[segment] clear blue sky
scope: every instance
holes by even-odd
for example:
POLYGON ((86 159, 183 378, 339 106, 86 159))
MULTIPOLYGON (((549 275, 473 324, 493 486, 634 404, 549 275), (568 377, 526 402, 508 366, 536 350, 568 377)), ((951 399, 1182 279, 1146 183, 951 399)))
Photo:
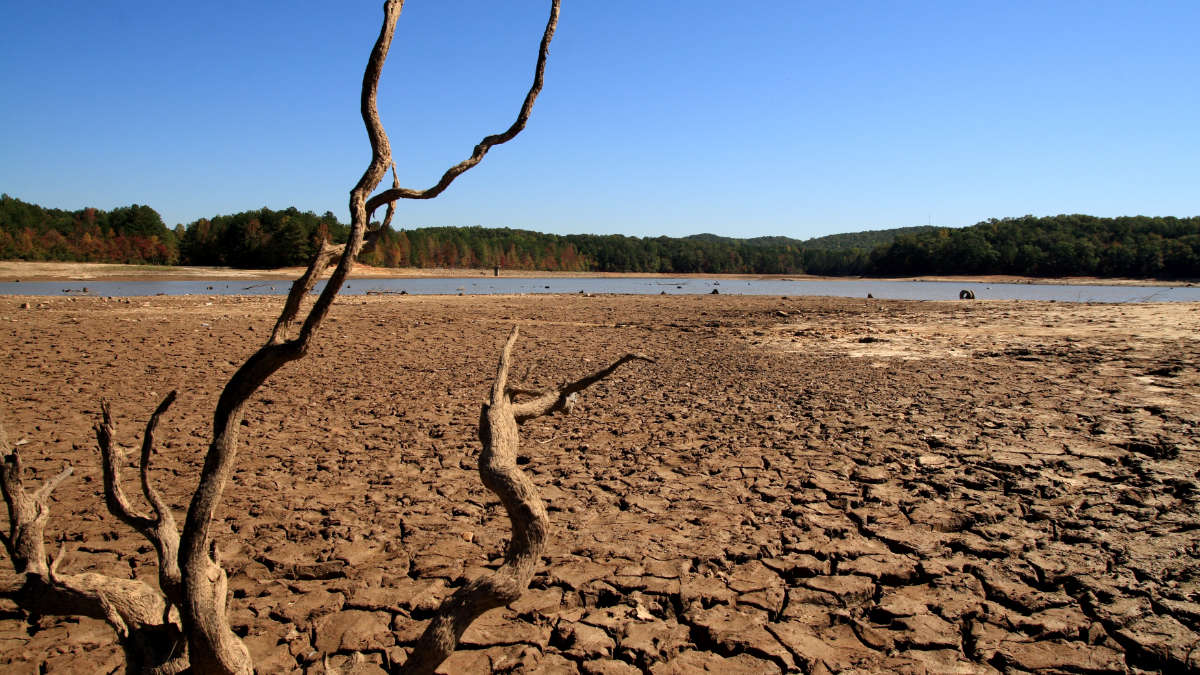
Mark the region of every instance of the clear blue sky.
MULTIPOLYGON (((565 0, 544 87, 527 130, 431 202, 402 202, 394 224, 507 226, 559 233, 778 235, 798 237, 920 224, 963 226, 993 217, 1066 213, 1194 216, 1200 209, 1200 2, 1011 1, 973 2, 649 2, 565 0)), ((67 209, 149 203, 170 226, 223 212, 294 206, 347 219, 346 195, 370 157, 358 110, 360 75, 381 18, 380 2, 14 2, 4 2, 0 62, 0 191, 27 201, 67 209)), ((548 3, 410 0, 401 17, 380 90, 380 108, 405 186, 425 188, 483 137, 510 125, 529 82, 548 3)))

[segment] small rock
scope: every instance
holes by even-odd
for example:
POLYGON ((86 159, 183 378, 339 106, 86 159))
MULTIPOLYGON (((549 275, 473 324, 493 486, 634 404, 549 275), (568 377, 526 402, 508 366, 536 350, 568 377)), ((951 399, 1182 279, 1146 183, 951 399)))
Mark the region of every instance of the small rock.
POLYGON ((874 596, 875 584, 873 580, 867 576, 853 575, 833 575, 831 576, 820 576, 804 579, 801 583, 808 588, 832 594, 841 600, 845 606, 852 606, 865 602, 874 596))
POLYGON ((890 477, 890 473, 884 466, 868 466, 864 467, 860 466, 855 469, 851 476, 852 480, 872 484, 878 484, 886 482, 890 477))
POLYGON ((609 660, 594 660, 592 661, 587 661, 581 664, 581 672, 587 675, 642 675, 641 669, 621 661, 609 660))
POLYGON ((472 623, 462 635, 460 642, 463 646, 476 648, 520 644, 536 645, 539 649, 545 649, 549 642, 550 632, 548 628, 505 617, 502 611, 493 610, 481 616, 472 623))
POLYGON ((572 590, 579 590, 591 582, 610 574, 612 570, 608 567, 585 560, 579 560, 559 564, 551 566, 547 572, 553 583, 560 584, 572 590))
POLYGON ((635 663, 644 666, 674 657, 680 649, 689 643, 689 629, 675 621, 665 621, 656 619, 644 622, 633 622, 626 625, 617 645, 622 657, 627 660, 631 658, 635 663))
POLYGON ((1116 637, 1122 642, 1163 665, 1166 670, 1176 672, 1191 672, 1200 667, 1200 653, 1197 653, 1196 646, 1200 641, 1200 637, 1172 617, 1151 614, 1143 617, 1116 631, 1116 637))
POLYGON ((617 644, 610 635, 602 629, 582 623, 571 623, 561 622, 555 633, 556 644, 562 643, 567 645, 566 654, 577 659, 587 659, 610 658, 617 644))
POLYGON ((930 613, 920 613, 915 615, 897 619, 896 623, 900 630, 896 639, 918 649, 960 648, 960 635, 958 627, 930 613))
POLYGON ((781 672, 779 667, 774 663, 757 658, 748 654, 741 654, 730 657, 724 657, 714 652, 687 650, 670 660, 652 665, 649 672, 653 675, 691 675, 695 673, 720 673, 724 675, 761 675, 781 672))
POLYGON ((924 468, 936 468, 941 467, 947 464, 948 460, 945 456, 937 454, 923 454, 918 457, 917 461, 918 465, 924 468))
POLYGON ((327 617, 316 629, 316 638, 314 646, 321 652, 327 654, 339 651, 359 651, 384 649, 395 643, 389 627, 390 622, 387 613, 356 610, 346 610, 327 617))
POLYGON ((756 656, 769 658, 789 670, 795 666, 791 654, 765 627, 766 617, 765 613, 726 606, 718 606, 708 610, 694 610, 688 614, 688 620, 696 629, 702 631, 710 641, 720 646, 722 651, 737 653, 745 652, 756 656))
POLYGON ((998 646, 995 653, 997 659, 1007 666, 1025 671, 1042 671, 1088 673, 1122 673, 1127 672, 1123 655, 1108 647, 1088 645, 1080 642, 1054 641, 1025 642, 1021 641, 1004 640, 998 646))

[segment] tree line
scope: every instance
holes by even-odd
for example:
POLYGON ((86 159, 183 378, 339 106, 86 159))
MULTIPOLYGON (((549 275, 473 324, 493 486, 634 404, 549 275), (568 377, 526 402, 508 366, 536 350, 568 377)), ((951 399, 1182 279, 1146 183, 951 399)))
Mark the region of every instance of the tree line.
POLYGON ((168 229, 157 212, 149 206, 135 204, 106 211, 94 208, 85 208, 74 211, 44 208, 3 194, 0 198, 0 258, 39 261, 71 261, 169 265, 179 262, 179 250, 176 233, 168 229))
POLYGON ((962 229, 940 228, 914 235, 897 237, 893 242, 872 252, 871 272, 880 275, 955 274, 1011 274, 1043 277, 1082 276, 1179 279, 1200 277, 1200 217, 1185 218, 1144 216, 1105 218, 1076 214, 1037 218, 1031 216, 990 220, 962 229))
POLYGON ((220 266, 254 269, 267 269, 307 265, 323 239, 335 243, 345 243, 350 226, 339 222, 331 211, 320 216, 291 207, 279 212, 267 208, 196 220, 182 229, 179 238, 180 262, 191 265, 220 266))
MULTIPOLYGON (((913 227, 842 234, 804 240, 785 237, 732 238, 706 234, 678 238, 583 234, 559 235, 509 228, 463 227, 387 228, 360 261, 382 267, 493 268, 576 272, 806 274, 833 276, 889 276, 999 274, 1046 277, 1081 276, 1179 279, 1200 277, 1200 217, 1101 217, 1077 215, 992 219, 964 228, 913 227)), ((169 231, 153 208, 137 204, 108 211, 90 208, 73 211, 48 209, 4 195, 0 202, 0 257, 7 259, 206 265, 246 268, 271 268, 306 265, 322 239, 343 243, 349 228, 329 212, 319 215, 290 208, 276 212, 268 208, 200 219, 169 231)))

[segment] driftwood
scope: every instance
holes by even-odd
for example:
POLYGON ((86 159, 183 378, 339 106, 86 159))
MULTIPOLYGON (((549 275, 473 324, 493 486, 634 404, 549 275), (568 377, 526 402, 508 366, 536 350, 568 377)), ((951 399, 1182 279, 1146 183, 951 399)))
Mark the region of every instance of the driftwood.
MULTIPOLYGON (((119 489, 117 479, 110 480, 110 467, 116 466, 111 446, 101 446, 104 454, 106 500, 112 509, 115 503, 158 550, 161 590, 135 580, 117 578, 91 573, 64 575, 56 571, 65 549, 51 561, 45 552, 44 529, 49 517, 49 499, 54 489, 74 472, 69 465, 32 493, 27 485, 19 451, 9 446, 0 425, 0 486, 9 511, 9 532, 2 539, 19 579, 14 587, 3 589, 2 593, 33 615, 80 615, 105 620, 114 628, 126 655, 127 672, 178 673, 187 668, 186 642, 182 637, 179 613, 164 593, 178 593, 178 586, 164 581, 163 569, 178 576, 178 568, 168 559, 178 541, 177 531, 160 538, 158 522, 167 521, 174 530, 168 509, 161 512, 167 515, 156 519, 133 514, 119 489)), ((170 401, 164 401, 148 425, 142 456, 143 485, 147 487, 148 457, 152 441, 152 429, 170 401)), ((157 513, 162 502, 146 493, 157 513)), ((105 423, 108 434, 113 430, 105 408, 105 423)))
POLYGON ((527 588, 546 545, 549 522, 545 507, 534 485, 517 464, 520 424, 557 411, 570 411, 579 392, 610 375, 620 366, 634 360, 653 361, 642 354, 627 354, 602 370, 552 390, 532 391, 509 387, 508 380, 512 349, 518 336, 518 329, 514 326, 503 348, 489 401, 482 406, 478 433, 482 448, 478 463, 482 483, 499 497, 510 519, 513 532, 502 564, 495 572, 483 575, 467 583, 444 601, 421 637, 412 655, 399 672, 409 675, 425 675, 431 672, 454 651, 462 634, 476 618, 485 612, 515 602, 527 588), (512 400, 519 395, 533 395, 531 399, 519 403, 512 400))
POLYGON ((3 592, 29 614, 85 615, 104 619, 114 627, 127 653, 127 672, 171 673, 175 672, 248 674, 254 671, 248 651, 227 622, 227 581, 210 528, 236 461, 244 404, 265 381, 283 366, 304 356, 359 255, 391 220, 397 199, 431 199, 445 190, 455 178, 479 163, 491 147, 511 140, 524 128, 542 86, 549 45, 557 24, 560 0, 552 0, 550 16, 539 46, 534 79, 514 123, 502 133, 485 137, 465 160, 447 170, 437 184, 426 190, 401 189, 396 180, 390 144, 377 110, 377 87, 404 0, 386 1, 382 26, 364 71, 360 107, 372 151, 370 163, 350 193, 351 227, 344 245, 323 243, 304 274, 293 284, 269 340, 243 363, 223 388, 213 416, 212 437, 182 530, 151 484, 149 470, 155 426, 175 398, 174 391, 165 398, 146 425, 141 454, 141 487, 152 514, 138 513, 126 497, 120 475, 121 452, 113 440, 114 429, 107 404, 95 432, 103 458, 105 500, 110 512, 150 540, 159 556, 159 589, 138 581, 93 574, 61 575, 45 553, 44 532, 51 491, 73 472, 69 466, 32 493, 25 482, 19 454, 4 441, 0 450, 0 484, 9 513, 9 532, 2 537, 20 581, 3 592), (302 305, 321 274, 334 267, 323 291, 300 320, 302 305), (393 169, 393 187, 372 197, 390 165, 393 169), (383 226, 371 226, 371 215, 384 204, 388 206, 383 226))

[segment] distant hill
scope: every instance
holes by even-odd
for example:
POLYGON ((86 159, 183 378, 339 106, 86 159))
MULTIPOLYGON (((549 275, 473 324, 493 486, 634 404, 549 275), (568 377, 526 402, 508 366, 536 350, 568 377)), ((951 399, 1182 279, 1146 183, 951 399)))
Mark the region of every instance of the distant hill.
MULTIPOLYGON (((891 243, 900 236, 912 236, 939 229, 931 226, 912 226, 879 230, 875 230, 829 235, 805 240, 796 244, 805 248, 815 250, 829 250, 870 249, 891 243)), ((778 239, 764 236, 760 239, 778 239)))
POLYGON ((682 240, 714 244, 737 245, 756 247, 788 247, 827 251, 845 251, 853 249, 869 250, 893 242, 897 237, 915 235, 938 229, 931 226, 913 226, 896 228, 855 232, 830 235, 803 240, 782 236, 766 236, 740 239, 707 233, 685 236, 682 240))
POLYGON ((1173 217, 1128 216, 1108 218, 1079 214, 1062 214, 1057 216, 992 219, 968 227, 952 229, 942 228, 900 237, 872 252, 871 273, 883 276, 900 275, 962 275, 999 274, 1044 277, 1082 276, 1177 279, 1200 279, 1200 217, 1179 218, 1173 217))

